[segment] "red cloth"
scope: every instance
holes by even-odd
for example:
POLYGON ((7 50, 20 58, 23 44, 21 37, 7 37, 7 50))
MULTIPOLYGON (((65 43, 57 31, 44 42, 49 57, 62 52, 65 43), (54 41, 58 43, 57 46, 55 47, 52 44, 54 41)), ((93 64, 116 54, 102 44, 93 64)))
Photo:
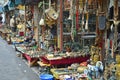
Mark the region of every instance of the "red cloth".
POLYGON ((35 60, 39 58, 32 58, 28 55, 24 53, 23 52, 23 57, 27 59, 27 61, 33 62, 31 61, 35 60))
POLYGON ((110 48, 112 48, 112 40, 110 40, 110 48))
POLYGON ((24 36, 24 32, 19 32, 19 36, 24 36))
POLYGON ((43 56, 41 57, 40 57, 43 63, 48 64, 49 64, 49 60, 45 58, 47 57, 43 56))
POLYGON ((75 57, 73 57, 65 58, 53 60, 48 60, 45 56, 41 57, 41 59, 43 62, 44 63, 49 63, 51 65, 62 65, 75 63, 79 63, 87 61, 90 57, 90 55, 84 57, 83 56, 75 57))

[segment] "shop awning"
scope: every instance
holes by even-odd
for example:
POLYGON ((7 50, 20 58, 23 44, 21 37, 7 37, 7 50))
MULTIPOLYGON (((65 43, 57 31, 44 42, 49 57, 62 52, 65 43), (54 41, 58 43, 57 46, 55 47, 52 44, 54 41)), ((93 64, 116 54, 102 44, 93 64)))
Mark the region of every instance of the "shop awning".
POLYGON ((15 3, 11 1, 10 2, 9 0, 8 5, 9 10, 14 10, 15 8, 15 3))

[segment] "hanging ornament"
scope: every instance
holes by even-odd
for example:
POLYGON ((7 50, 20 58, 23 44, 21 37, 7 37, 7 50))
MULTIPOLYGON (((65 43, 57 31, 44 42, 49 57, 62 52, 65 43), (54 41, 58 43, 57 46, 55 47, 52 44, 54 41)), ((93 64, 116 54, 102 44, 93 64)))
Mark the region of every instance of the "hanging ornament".
POLYGON ((88 14, 88 12, 86 15, 86 19, 85 30, 88 30, 88 16, 89 18, 88 14))

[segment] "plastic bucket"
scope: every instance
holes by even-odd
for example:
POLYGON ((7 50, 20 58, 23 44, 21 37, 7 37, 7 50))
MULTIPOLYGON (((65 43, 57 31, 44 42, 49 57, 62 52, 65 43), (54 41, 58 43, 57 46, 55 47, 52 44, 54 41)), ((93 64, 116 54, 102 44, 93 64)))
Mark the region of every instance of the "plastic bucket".
POLYGON ((52 75, 48 74, 41 74, 40 76, 40 80, 54 80, 52 75))

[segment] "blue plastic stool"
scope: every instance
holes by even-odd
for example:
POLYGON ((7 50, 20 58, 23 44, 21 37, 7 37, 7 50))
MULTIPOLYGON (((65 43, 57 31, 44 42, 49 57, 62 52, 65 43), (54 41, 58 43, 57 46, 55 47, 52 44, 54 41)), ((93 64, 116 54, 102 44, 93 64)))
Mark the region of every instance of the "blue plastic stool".
POLYGON ((54 80, 53 76, 49 74, 41 74, 40 76, 40 80, 54 80))

